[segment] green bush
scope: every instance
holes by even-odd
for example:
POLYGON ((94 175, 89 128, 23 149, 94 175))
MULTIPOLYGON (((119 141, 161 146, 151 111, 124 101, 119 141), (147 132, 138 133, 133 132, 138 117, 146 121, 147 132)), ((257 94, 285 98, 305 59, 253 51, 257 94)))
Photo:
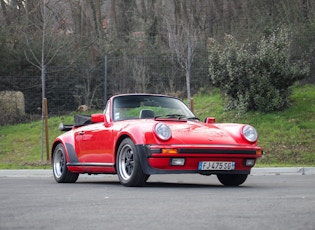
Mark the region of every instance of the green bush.
POLYGON ((302 79, 308 75, 309 71, 308 65, 305 61, 292 62, 290 55, 290 41, 289 32, 284 29, 278 29, 263 37, 257 42, 238 42, 232 35, 226 35, 223 44, 211 39, 209 41, 209 72, 211 80, 214 86, 218 87, 228 98, 227 109, 236 109, 243 113, 250 110, 255 110, 265 112, 280 110, 289 106, 290 87, 298 80, 302 79))

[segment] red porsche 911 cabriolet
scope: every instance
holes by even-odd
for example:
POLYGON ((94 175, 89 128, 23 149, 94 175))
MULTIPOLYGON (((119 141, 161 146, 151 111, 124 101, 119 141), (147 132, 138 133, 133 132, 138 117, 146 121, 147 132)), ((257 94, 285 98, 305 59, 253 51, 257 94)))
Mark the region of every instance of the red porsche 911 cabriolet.
POLYGON ((52 146, 51 154, 54 179, 60 183, 75 183, 80 173, 95 174, 117 174, 122 185, 129 186, 142 186, 147 180, 151 174, 163 174, 196 173, 203 175, 209 175, 214 174, 223 185, 230 186, 237 186, 244 183, 257 159, 262 156, 262 148, 257 146, 258 133, 251 125, 228 123, 216 123, 214 118, 209 117, 203 122, 198 119, 180 99, 170 96, 150 94, 124 94, 110 97, 103 114, 92 114, 91 116, 75 115, 74 125, 61 125, 59 129, 66 132, 56 138, 52 146))

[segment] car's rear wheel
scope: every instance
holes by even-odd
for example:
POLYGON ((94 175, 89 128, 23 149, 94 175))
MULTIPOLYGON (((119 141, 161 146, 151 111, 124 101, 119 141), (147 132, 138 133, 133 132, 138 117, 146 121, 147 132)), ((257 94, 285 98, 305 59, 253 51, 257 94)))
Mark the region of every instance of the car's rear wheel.
POLYGON ((116 163, 116 168, 120 183, 126 186, 142 186, 146 182, 149 177, 149 175, 145 174, 142 169, 140 163, 139 154, 136 150, 135 144, 133 142, 130 138, 125 138, 121 143, 118 149, 116 163))
POLYGON ((59 183, 75 183, 78 178, 79 174, 77 173, 73 173, 68 170, 66 163, 66 158, 64 146, 62 144, 58 144, 54 150, 53 155, 53 162, 52 160, 53 166, 53 173, 55 180, 59 183))
POLYGON ((218 179, 223 185, 228 186, 238 186, 242 184, 246 181, 248 175, 246 174, 218 174, 217 177, 218 179))

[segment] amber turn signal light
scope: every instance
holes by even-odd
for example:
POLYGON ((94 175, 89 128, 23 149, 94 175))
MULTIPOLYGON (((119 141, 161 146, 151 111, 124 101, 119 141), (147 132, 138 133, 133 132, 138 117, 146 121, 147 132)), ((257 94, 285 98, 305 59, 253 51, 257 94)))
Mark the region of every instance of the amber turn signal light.
POLYGON ((162 149, 162 154, 177 154, 178 152, 178 150, 176 149, 162 149))

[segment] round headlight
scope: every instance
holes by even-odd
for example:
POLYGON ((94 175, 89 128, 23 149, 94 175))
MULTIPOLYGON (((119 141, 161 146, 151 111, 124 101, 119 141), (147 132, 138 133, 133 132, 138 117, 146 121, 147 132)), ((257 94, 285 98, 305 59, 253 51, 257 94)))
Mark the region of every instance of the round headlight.
POLYGON ((258 134, 255 128, 249 125, 246 125, 244 126, 242 131, 244 136, 246 140, 250 142, 254 142, 257 141, 258 135, 258 134))
POLYGON ((171 137, 171 129, 166 124, 162 123, 157 123, 154 128, 155 133, 160 139, 165 141, 170 139, 171 137))

